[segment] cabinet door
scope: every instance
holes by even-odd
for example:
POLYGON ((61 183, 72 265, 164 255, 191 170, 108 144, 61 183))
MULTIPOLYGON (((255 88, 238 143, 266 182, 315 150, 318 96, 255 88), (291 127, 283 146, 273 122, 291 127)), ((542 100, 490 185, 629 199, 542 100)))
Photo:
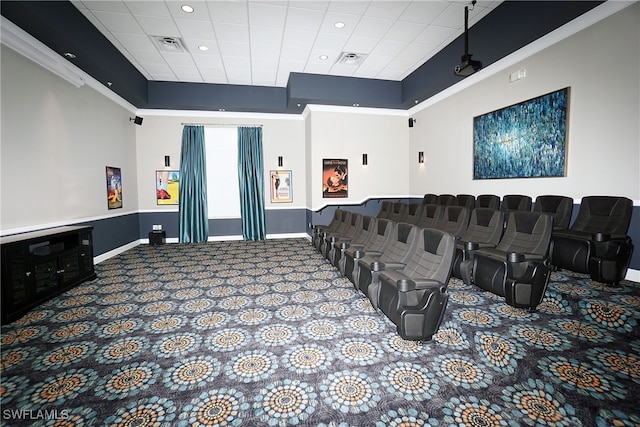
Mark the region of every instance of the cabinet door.
POLYGON ((42 298, 42 297, 57 291, 59 287, 58 264, 57 257, 38 257, 41 259, 34 260, 34 274, 35 292, 38 298, 42 298))
POLYGON ((92 234, 91 230, 85 230, 80 233, 80 267, 82 275, 88 275, 94 273, 94 268, 92 246, 92 234))
POLYGON ((58 273, 59 273, 62 286, 64 287, 69 284, 76 282, 80 275, 80 269, 79 250, 74 250, 63 254, 59 255, 58 260, 59 261, 58 268, 58 273))
POLYGON ((30 301, 30 285, 32 281, 32 274, 29 268, 25 252, 24 247, 8 247, 3 250, 2 281, 2 288, 3 310, 9 313, 28 304, 30 301))

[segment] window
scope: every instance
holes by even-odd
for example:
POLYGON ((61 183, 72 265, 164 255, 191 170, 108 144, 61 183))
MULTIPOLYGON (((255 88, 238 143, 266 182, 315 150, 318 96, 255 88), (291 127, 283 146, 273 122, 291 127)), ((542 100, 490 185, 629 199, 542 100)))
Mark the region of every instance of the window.
POLYGON ((206 166, 207 174, 208 212, 208 219, 233 218, 241 218, 237 163, 238 135, 236 127, 205 127, 206 166))

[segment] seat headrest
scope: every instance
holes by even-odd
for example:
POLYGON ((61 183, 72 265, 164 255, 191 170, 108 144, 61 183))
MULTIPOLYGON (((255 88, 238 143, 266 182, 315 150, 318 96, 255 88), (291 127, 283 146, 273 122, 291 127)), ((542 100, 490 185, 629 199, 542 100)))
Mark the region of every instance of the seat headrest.
POLYGON ((398 241, 405 243, 407 243, 408 238, 414 226, 406 223, 399 223, 397 227, 397 233, 398 241))
POLYGON ((477 208, 475 211, 476 219, 476 223, 481 226, 486 227, 490 225, 492 218, 496 215, 498 211, 492 209, 486 208, 477 208))
POLYGON ((423 231, 424 249, 428 252, 434 254, 438 254, 438 248, 443 237, 444 233, 435 229, 425 228, 423 231))

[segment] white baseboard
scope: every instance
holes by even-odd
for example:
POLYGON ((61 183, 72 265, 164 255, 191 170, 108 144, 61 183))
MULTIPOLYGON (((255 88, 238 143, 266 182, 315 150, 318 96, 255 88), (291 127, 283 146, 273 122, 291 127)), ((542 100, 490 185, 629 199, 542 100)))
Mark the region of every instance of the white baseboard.
MULTIPOLYGON (((142 242, 141 240, 137 240, 102 254, 94 257, 94 264, 98 264, 104 261, 126 251, 135 247, 141 244, 142 242)), ((147 241, 148 244, 148 238, 147 241)))
POLYGON ((638 270, 628 269, 625 278, 627 280, 640 283, 640 270, 638 270))

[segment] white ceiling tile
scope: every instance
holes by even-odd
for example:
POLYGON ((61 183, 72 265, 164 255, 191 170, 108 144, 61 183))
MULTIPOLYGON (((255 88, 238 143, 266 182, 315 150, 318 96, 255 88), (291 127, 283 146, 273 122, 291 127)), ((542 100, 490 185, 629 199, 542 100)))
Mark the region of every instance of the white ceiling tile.
POLYGON ((263 70, 266 72, 273 72, 275 77, 275 73, 278 68, 278 58, 252 58, 251 63, 252 69, 257 70, 263 70))
POLYGON ((411 2, 409 1, 372 1, 369 5, 365 12, 365 15, 374 17, 390 19, 398 19, 411 2))
POLYGON ((195 64, 200 68, 223 68, 223 63, 221 55, 199 54, 193 54, 192 57, 195 64))
POLYGON ((154 49, 154 51, 137 51, 131 50, 130 53, 136 57, 138 61, 142 64, 165 64, 166 62, 163 56, 161 55, 154 49))
POLYGON ((285 24, 287 8, 286 7, 270 4, 253 2, 249 2, 249 22, 251 26, 268 26, 272 27, 283 28, 285 24))
POLYGON ((349 52, 367 54, 371 52, 374 49, 378 42, 378 39, 373 38, 355 37, 351 37, 344 46, 343 50, 349 52))
POLYGON ((311 49, 307 47, 300 48, 292 47, 282 47, 280 54, 280 61, 306 61, 310 54, 311 49))
POLYGON ((249 29, 248 25, 229 24, 221 23, 216 23, 214 26, 215 36, 216 34, 216 39, 220 41, 249 43, 249 29))
POLYGON ((181 53, 164 53, 162 54, 165 59, 167 63, 171 68, 178 67, 185 67, 183 66, 195 67, 193 60, 189 54, 181 53))
POLYGON ((180 37, 181 34, 172 18, 168 17, 144 16, 136 16, 137 21, 142 27, 146 34, 171 37, 180 37))
POLYGON ((224 56, 223 59, 224 66, 226 70, 235 69, 245 69, 249 70, 251 65, 250 57, 244 57, 224 56))
POLYGON ((415 61, 421 58, 430 52, 435 46, 430 45, 420 44, 414 43, 407 46, 403 51, 398 54, 397 59, 406 59, 415 61))
POLYGON ((189 38, 212 39, 216 37, 214 32, 212 23, 209 21, 200 21, 190 20, 176 19, 175 21, 183 38, 189 38))
POLYGON ((149 37, 145 34, 112 33, 113 35, 118 41, 122 46, 126 46, 127 50, 134 51, 149 51, 158 52, 155 46, 149 37))
POLYGON ((443 42, 450 37, 455 35, 462 34, 462 31, 455 30, 450 28, 443 27, 429 26, 414 39, 414 43, 433 45, 439 45, 443 42))
POLYGON ((281 49, 279 45, 271 45, 251 44, 251 57, 254 58, 265 59, 269 59, 275 61, 279 61, 280 53, 281 49))
POLYGON ((333 34, 323 33, 319 33, 313 45, 313 49, 325 49, 342 51, 345 45, 349 38, 349 35, 333 34))
POLYGON ((252 78, 250 69, 247 67, 240 68, 226 68, 229 84, 243 84, 247 85, 252 84, 252 78))
POLYGON ((364 16, 360 21, 355 29, 352 34, 352 36, 378 38, 382 38, 389 29, 393 25, 394 21, 392 20, 364 16))
POLYGON ((320 1, 311 0, 307 1, 299 1, 292 4, 297 8, 302 8, 321 11, 326 11, 329 5, 330 1, 320 1))
POLYGON ((390 40, 398 41, 407 43, 412 41, 423 31, 425 27, 421 24, 404 21, 396 21, 387 32, 384 37, 385 39, 390 40))
POLYGON ((438 16, 447 8, 448 4, 447 2, 431 1, 413 1, 405 10, 399 19, 403 21, 415 22, 419 23, 428 24, 438 16))
MULTIPOLYGON (((289 7, 286 19, 286 29, 296 29, 314 32, 318 31, 324 18, 324 11, 319 10, 305 9, 294 7, 289 7)), ((294 6, 298 6, 298 3, 293 3, 294 6)))
POLYGON ((283 28, 254 26, 251 26, 250 31, 250 39, 252 43, 279 45, 282 43, 283 37, 283 28))
POLYGON ((245 43, 223 42, 219 42, 219 47, 221 55, 224 57, 230 56, 235 57, 244 57, 249 58, 250 54, 250 49, 249 44, 245 43))
POLYGON ((142 28, 131 14, 119 13, 99 11, 94 11, 93 13, 110 32, 114 32, 138 34, 145 34, 142 28))
POLYGON ((297 47, 312 46, 315 40, 316 36, 316 32, 311 32, 299 30, 292 29, 288 29, 284 31, 284 36, 282 42, 283 47, 297 47))
POLYGON ((330 71, 332 64, 322 63, 313 63, 309 62, 305 67, 304 71, 305 73, 320 74, 326 74, 330 71))
POLYGON ((199 75, 198 68, 194 65, 196 64, 186 65, 178 65, 170 64, 170 67, 174 72, 177 76, 184 75, 184 74, 199 75))
POLYGON ((162 17, 172 17, 165 3, 160 1, 129 1, 125 4, 129 11, 135 15, 140 15, 162 17))
POLYGON ((173 74, 152 74, 152 80, 159 81, 178 81, 176 76, 173 74))
POLYGON ((248 11, 246 2, 221 1, 217 2, 211 2, 209 5, 209 12, 212 22, 217 23, 223 23, 248 25, 248 11))
POLYGON ((357 69, 357 67, 355 66, 340 64, 335 64, 331 67, 330 72, 331 75, 346 76, 352 76, 357 69))
POLYGON ((381 40, 375 47, 371 52, 372 55, 376 55, 395 56, 402 52, 406 46, 406 43, 399 42, 390 40, 381 40))
POLYGON ((348 0, 341 0, 339 1, 333 1, 329 3, 328 11, 335 12, 352 14, 359 15, 363 14, 366 10, 369 4, 369 1, 362 1, 358 0, 354 1, 348 0))

